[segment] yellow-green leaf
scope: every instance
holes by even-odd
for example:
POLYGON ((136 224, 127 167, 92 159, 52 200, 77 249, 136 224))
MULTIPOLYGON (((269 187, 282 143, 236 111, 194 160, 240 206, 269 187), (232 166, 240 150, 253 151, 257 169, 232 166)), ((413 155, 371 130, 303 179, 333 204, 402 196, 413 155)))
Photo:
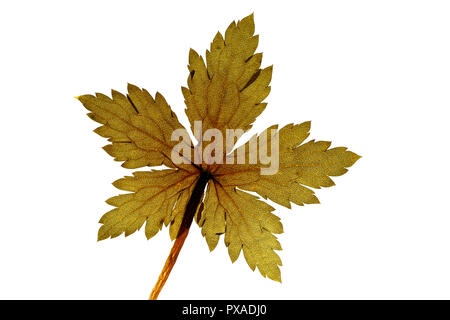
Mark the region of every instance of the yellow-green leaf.
POLYGON ((129 84, 127 96, 112 89, 111 98, 103 94, 89 95, 84 95, 77 97, 90 112, 89 117, 95 121, 103 124, 94 131, 109 140, 111 144, 104 146, 105 151, 117 161, 124 161, 123 167, 132 169, 147 166, 157 166, 163 164, 174 168, 171 158, 171 151, 178 141, 171 141, 172 132, 177 129, 184 128, 180 123, 163 96, 158 92, 154 98, 145 90, 129 84))
POLYGON ((259 38, 254 32, 253 14, 239 21, 231 23, 225 33, 225 38, 218 32, 206 54, 206 61, 192 49, 189 54, 189 67, 188 88, 182 88, 183 93, 187 107, 186 112, 193 129, 194 121, 202 121, 203 131, 212 128, 221 130, 224 135, 227 128, 248 130, 256 118, 265 108, 266 104, 262 102, 270 92, 270 84, 272 73, 272 67, 261 69, 262 53, 255 54, 259 38))
MULTIPOLYGON (((110 198, 106 202, 115 207, 101 218, 98 239, 114 238, 124 233, 126 237, 145 225, 146 238, 152 238, 164 225, 169 226, 170 239, 176 239, 158 284, 164 283, 187 235, 193 218, 197 222, 210 250, 215 249, 222 233, 231 259, 236 262, 242 250, 245 259, 252 270, 258 269, 263 276, 281 282, 281 260, 275 251, 282 249, 275 235, 283 232, 282 224, 270 205, 245 191, 257 193, 261 197, 290 208, 292 203, 302 206, 319 202, 312 188, 331 187, 334 183, 331 177, 343 175, 360 157, 344 147, 331 148, 331 142, 310 140, 305 142, 309 135, 310 123, 290 124, 280 129, 275 125, 256 135, 232 153, 227 144, 227 129, 247 131, 266 106, 265 99, 270 91, 272 67, 261 68, 262 53, 256 53, 259 37, 255 33, 253 14, 237 22, 232 22, 223 35, 218 31, 204 57, 190 49, 187 86, 182 88, 188 119, 193 131, 197 121, 201 121, 201 132, 194 132, 200 145, 194 147, 191 140, 184 141, 189 147, 183 155, 186 161, 182 165, 171 159, 172 152, 179 141, 172 141, 172 135, 176 129, 184 129, 162 95, 157 92, 154 98, 144 89, 129 84, 126 96, 113 90, 110 98, 102 93, 77 97, 89 111, 89 117, 102 125, 94 131, 111 142, 103 148, 126 168, 164 165, 170 169, 137 172, 114 183, 115 187, 130 192, 110 198), (211 163, 207 160, 216 159, 216 150, 198 163, 194 163, 193 154, 208 150, 208 139, 201 136, 209 129, 217 129, 225 140, 219 142, 214 134, 214 143, 222 143, 222 153, 217 157, 226 163, 211 163), (263 162, 261 145, 267 146, 269 162, 263 162), (244 163, 238 162, 238 154, 244 154, 244 163), (275 171, 267 174, 267 169, 275 164, 275 171), (255 142, 258 149, 250 148, 255 142), (267 144, 262 143, 267 136, 267 144)), ((237 142, 234 136, 231 145, 237 142)))
MULTIPOLYGON (((224 186, 236 186, 241 189, 256 192, 264 198, 290 208, 290 202, 300 205, 318 203, 320 202, 309 187, 317 188, 335 185, 330 176, 338 176, 347 172, 347 168, 353 165, 361 157, 343 147, 328 149, 332 143, 312 140, 304 144, 300 144, 309 136, 310 121, 297 125, 290 124, 277 131, 279 146, 279 167, 278 172, 272 175, 261 175, 261 168, 268 166, 260 163, 241 165, 225 164, 217 167, 214 174, 218 182, 224 186)), ((249 143, 239 147, 245 150, 246 162, 249 163, 249 143)), ((259 144, 261 136, 265 136, 270 129, 277 129, 276 125, 265 130, 258 138, 259 144)), ((270 133, 268 139, 268 147, 270 151, 272 140, 270 133)), ((237 157, 238 150, 232 156, 237 157)))
POLYGON ((230 187, 226 188, 216 183, 210 183, 208 189, 203 212, 204 218, 202 225, 202 232, 205 236, 211 250, 213 250, 217 243, 219 235, 225 232, 225 244, 227 245, 230 257, 233 262, 237 259, 242 249, 245 258, 252 271, 256 266, 262 275, 281 282, 281 276, 279 268, 281 261, 279 257, 273 250, 281 250, 281 246, 276 237, 272 234, 278 234, 283 232, 283 228, 279 218, 271 213, 275 209, 265 203, 260 201, 256 197, 249 194, 230 187))
POLYGON ((189 198, 188 191, 196 180, 198 175, 181 170, 167 169, 167 170, 143 172, 136 172, 131 176, 120 179, 113 183, 119 189, 133 192, 113 197, 107 200, 107 204, 117 207, 102 216, 99 222, 103 224, 99 230, 98 239, 103 240, 110 237, 113 238, 118 236, 123 233, 127 236, 140 229, 145 222, 145 234, 148 239, 154 236, 162 227, 163 223, 166 225, 175 222, 175 226, 171 228, 171 233, 177 231, 179 216, 179 211, 183 212, 186 203, 185 198, 189 198), (179 209, 174 211, 174 206, 179 209))

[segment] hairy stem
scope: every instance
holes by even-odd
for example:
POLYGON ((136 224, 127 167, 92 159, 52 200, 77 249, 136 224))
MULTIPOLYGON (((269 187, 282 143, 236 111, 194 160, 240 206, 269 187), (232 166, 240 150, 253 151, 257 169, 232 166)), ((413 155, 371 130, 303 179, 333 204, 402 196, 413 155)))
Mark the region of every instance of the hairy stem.
POLYGON ((202 172, 198 180, 197 181, 191 196, 186 206, 185 212, 176 239, 167 259, 158 279, 149 297, 150 300, 156 300, 168 278, 172 269, 174 266, 183 245, 188 234, 193 219, 202 199, 204 190, 207 183, 211 177, 208 172, 202 172))

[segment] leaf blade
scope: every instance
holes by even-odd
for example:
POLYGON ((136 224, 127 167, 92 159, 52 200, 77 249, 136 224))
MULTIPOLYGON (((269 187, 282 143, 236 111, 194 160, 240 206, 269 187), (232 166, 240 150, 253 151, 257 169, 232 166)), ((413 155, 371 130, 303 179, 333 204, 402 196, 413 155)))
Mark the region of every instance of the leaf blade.
MULTIPOLYGON (((163 224, 167 225, 174 222, 176 215, 174 215, 175 210, 182 210, 186 204, 180 200, 181 195, 186 193, 195 183, 199 175, 180 170, 168 169, 142 172, 135 172, 132 176, 128 176, 114 182, 114 186, 121 190, 130 191, 131 193, 123 194, 108 199, 107 203, 116 207, 102 216, 99 222, 103 225, 99 228, 98 241, 110 238, 115 238, 123 233, 127 236, 140 229, 145 222, 145 233, 148 240, 152 237, 161 229, 163 224)), ((171 226, 171 231, 176 228, 171 226)))
MULTIPOLYGON (((331 142, 313 141, 301 144, 309 135, 310 123, 306 122, 298 125, 289 124, 277 131, 279 146, 279 171, 272 175, 260 175, 260 169, 267 166, 259 162, 255 164, 249 164, 249 142, 239 148, 245 149, 246 164, 238 166, 225 164, 216 168, 215 177, 219 183, 225 186, 232 186, 257 193, 265 199, 269 199, 283 206, 290 208, 292 202, 298 205, 320 203, 311 188, 329 187, 335 185, 331 177, 343 174, 361 157, 343 147, 329 149, 331 142)), ((270 129, 278 129, 272 125, 257 137, 258 144, 262 136, 267 134, 270 129)), ((271 137, 269 133, 268 138, 268 150, 271 146, 271 137)), ((232 156, 237 157, 237 150, 232 156)))
POLYGON ((207 196, 204 203, 204 215, 202 227, 202 234, 204 235, 211 250, 217 245, 218 238, 220 234, 225 233, 225 241, 232 263, 236 260, 242 250, 249 267, 253 270, 258 269, 263 276, 281 282, 281 274, 279 268, 282 264, 279 257, 273 250, 281 250, 281 246, 276 238, 273 234, 278 234, 283 232, 283 228, 279 218, 271 213, 275 209, 267 204, 259 200, 254 196, 234 188, 226 188, 221 186, 216 182, 212 182, 208 187, 207 196), (215 220, 215 215, 220 212, 220 219, 215 220))
POLYGON ((225 32, 225 38, 218 32, 211 44, 210 50, 206 52, 206 61, 192 49, 189 54, 189 67, 188 88, 182 89, 187 107, 186 112, 194 132, 194 121, 202 121, 204 130, 215 128, 221 130, 224 135, 226 128, 248 130, 256 118, 264 109, 266 104, 262 102, 270 92, 270 84, 272 72, 272 67, 260 69, 262 54, 254 54, 260 38, 254 32, 253 14, 236 23, 232 22, 225 32))
MULTIPOLYGON (((176 167, 171 160, 171 151, 178 141, 171 141, 172 132, 177 129, 184 129, 162 95, 158 92, 154 98, 145 90, 129 84, 127 96, 112 89, 111 98, 103 94, 89 95, 84 95, 77 97, 80 101, 90 112, 89 117, 102 125, 93 131, 107 139, 112 143, 104 147, 105 151, 117 161, 123 161, 122 167, 133 169, 148 166, 158 166, 163 164, 170 167, 176 167)), ((186 170, 192 170, 192 165, 178 165, 186 170)))

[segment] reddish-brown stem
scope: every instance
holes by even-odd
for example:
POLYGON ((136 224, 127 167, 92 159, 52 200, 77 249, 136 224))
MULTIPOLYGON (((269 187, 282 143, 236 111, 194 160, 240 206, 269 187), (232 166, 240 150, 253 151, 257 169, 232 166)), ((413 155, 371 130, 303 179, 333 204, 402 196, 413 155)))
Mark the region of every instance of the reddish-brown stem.
POLYGON ((184 243, 190 229, 186 229, 181 235, 177 237, 167 259, 158 279, 150 295, 149 300, 156 300, 165 283, 166 282, 173 267, 174 266, 179 254, 184 243))
POLYGON ((202 172, 198 180, 197 181, 191 196, 186 206, 185 213, 177 235, 176 239, 158 279, 149 297, 149 300, 156 300, 163 287, 166 282, 173 267, 174 266, 182 247, 189 232, 189 229, 196 212, 201 202, 206 184, 211 177, 208 172, 202 172))

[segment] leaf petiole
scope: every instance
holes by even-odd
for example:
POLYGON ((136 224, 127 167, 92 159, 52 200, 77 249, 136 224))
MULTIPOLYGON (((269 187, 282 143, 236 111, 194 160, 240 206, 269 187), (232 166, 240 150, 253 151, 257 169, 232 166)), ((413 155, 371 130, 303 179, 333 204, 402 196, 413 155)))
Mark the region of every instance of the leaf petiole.
POLYGON ((168 278, 172 269, 175 264, 179 254, 187 236, 194 217, 203 197, 204 190, 211 176, 209 172, 204 171, 200 175, 197 181, 191 196, 186 206, 186 207, 182 222, 175 241, 172 247, 168 257, 157 281, 149 297, 149 300, 156 300, 168 278))

